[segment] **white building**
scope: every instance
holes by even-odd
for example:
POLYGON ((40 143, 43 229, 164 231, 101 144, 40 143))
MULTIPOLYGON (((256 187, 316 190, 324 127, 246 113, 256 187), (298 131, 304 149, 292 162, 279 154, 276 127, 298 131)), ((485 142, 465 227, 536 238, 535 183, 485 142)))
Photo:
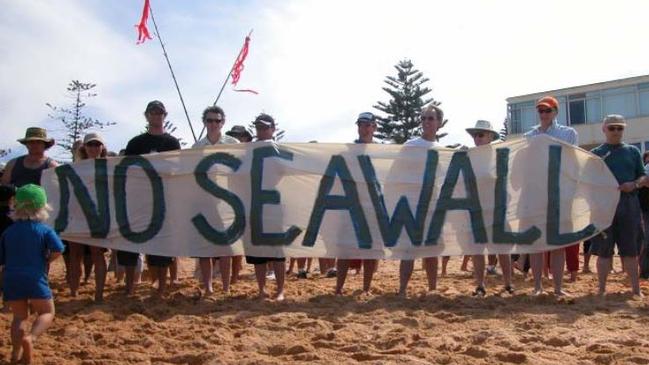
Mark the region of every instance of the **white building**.
POLYGON ((628 125, 624 137, 625 142, 635 145, 643 152, 649 150, 649 75, 641 76, 566 88, 507 98, 510 138, 518 137, 539 123, 538 116, 535 107, 536 100, 547 95, 555 96, 560 104, 558 118, 559 124, 570 125, 578 131, 580 146, 585 149, 590 149, 600 144, 605 140, 601 128, 601 122, 604 116, 611 114, 619 114, 625 116, 628 125))

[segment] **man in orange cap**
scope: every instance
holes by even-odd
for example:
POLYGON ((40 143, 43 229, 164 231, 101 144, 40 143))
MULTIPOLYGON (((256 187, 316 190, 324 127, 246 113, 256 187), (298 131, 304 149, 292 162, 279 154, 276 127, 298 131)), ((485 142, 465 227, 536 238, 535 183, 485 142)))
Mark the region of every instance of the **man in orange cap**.
MULTIPOLYGON (((539 135, 545 134, 576 146, 578 138, 577 132, 573 128, 559 124, 556 119, 559 107, 559 103, 556 98, 549 96, 544 96, 537 101, 536 107, 539 117, 540 123, 531 130, 525 133, 525 137, 532 138, 539 135)), ((578 264, 579 244, 568 247, 550 251, 550 264, 552 272, 554 284, 554 291, 556 296, 565 296, 566 294, 562 289, 564 263, 568 255, 568 266, 570 271, 576 273, 578 270, 578 264)), ((543 293, 542 280, 543 258, 543 253, 530 254, 530 261, 534 279, 534 294, 537 295, 543 293)))

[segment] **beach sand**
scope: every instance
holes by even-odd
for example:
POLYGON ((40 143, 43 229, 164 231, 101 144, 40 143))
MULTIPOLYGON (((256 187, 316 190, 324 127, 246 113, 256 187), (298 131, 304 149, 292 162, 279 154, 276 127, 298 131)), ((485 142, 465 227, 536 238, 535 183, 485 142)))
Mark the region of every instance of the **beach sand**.
MULTIPOLYGON (((250 266, 244 263, 243 280, 235 284, 230 295, 217 294, 206 298, 201 297, 198 282, 192 277, 193 259, 181 259, 181 282, 172 289, 167 299, 153 299, 154 289, 147 283, 139 284, 135 297, 126 297, 110 273, 104 303, 92 303, 94 282, 83 286, 78 297, 72 299, 65 284, 62 259, 53 264, 51 281, 56 300, 57 318, 49 331, 36 342, 35 363, 40 364, 261 364, 301 363, 306 364, 501 364, 649 364, 649 300, 633 299, 628 293, 626 277, 621 274, 612 274, 608 290, 611 294, 605 300, 596 297, 596 274, 581 274, 577 283, 566 283, 565 288, 574 297, 559 300, 552 295, 530 296, 531 282, 517 273, 514 282, 517 291, 514 296, 501 294, 500 276, 488 276, 488 295, 483 298, 471 297, 474 286, 471 274, 459 270, 461 258, 451 258, 448 277, 440 278, 437 292, 427 294, 425 277, 418 260, 407 299, 398 297, 398 261, 382 261, 375 276, 372 295, 360 293, 362 275, 349 274, 343 297, 332 296, 335 280, 313 273, 305 280, 290 276, 287 281, 286 302, 256 299, 256 287, 250 266)), ((9 327, 11 315, 3 312, 0 342, 4 362, 8 361, 10 349, 9 327)), ((649 284, 643 280, 643 292, 649 296, 649 284)), ((220 288, 220 279, 215 279, 215 289, 220 288)), ((270 291, 274 290, 275 281, 269 281, 270 291)), ((551 283, 545 280, 545 289, 551 289, 551 283)))

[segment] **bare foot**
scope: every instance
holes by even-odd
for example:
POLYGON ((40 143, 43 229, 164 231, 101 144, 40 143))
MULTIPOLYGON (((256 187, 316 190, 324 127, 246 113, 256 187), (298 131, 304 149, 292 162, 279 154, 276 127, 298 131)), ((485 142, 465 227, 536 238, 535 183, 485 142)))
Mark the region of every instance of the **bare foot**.
POLYGON ((403 291, 400 290, 397 295, 402 298, 406 298, 407 294, 405 290, 403 291))
POLYGON ((641 300, 645 297, 643 293, 641 292, 635 292, 637 293, 633 293, 633 298, 631 299, 636 300, 641 300))
POLYGON ((532 292, 532 296, 539 296, 543 294, 543 289, 536 289, 532 292))
POLYGON ((22 342, 22 348, 23 352, 22 361, 23 364, 31 364, 32 360, 33 346, 33 339, 31 335, 27 335, 23 337, 22 342))
POLYGON ((335 293, 336 296, 341 296, 343 295, 342 290, 336 290, 335 293))
POLYGON ((582 273, 587 274, 592 272, 588 267, 584 267, 582 270, 582 273))

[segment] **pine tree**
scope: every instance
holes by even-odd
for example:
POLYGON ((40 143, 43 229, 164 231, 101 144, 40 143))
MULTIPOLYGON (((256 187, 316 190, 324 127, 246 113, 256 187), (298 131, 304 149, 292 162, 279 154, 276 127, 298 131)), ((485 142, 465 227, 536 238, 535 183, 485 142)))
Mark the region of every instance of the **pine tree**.
MULTIPOLYGON (((397 76, 387 76, 384 81, 388 85, 382 88, 391 96, 389 102, 379 102, 372 107, 388 115, 379 118, 376 137, 383 140, 388 140, 397 144, 402 144, 413 137, 422 135, 420 113, 423 107, 431 103, 436 106, 442 104, 432 98, 423 98, 432 90, 423 84, 429 81, 419 70, 415 69, 413 63, 409 60, 403 60, 394 66, 397 72, 397 76)), ((446 133, 436 135, 438 140, 446 135, 446 133)), ((443 120, 440 130, 446 124, 447 120, 443 120)))
POLYGON ((0 158, 2 158, 10 154, 11 153, 11 149, 0 149, 0 158))
POLYGON ((502 129, 500 130, 499 137, 501 141, 505 141, 509 133, 509 120, 506 118, 505 118, 502 129))
POLYGON ((92 91, 96 86, 96 84, 88 83, 83 83, 77 80, 73 80, 68 84, 67 93, 73 100, 71 107, 64 107, 54 106, 49 103, 45 104, 54 112, 48 116, 63 123, 65 134, 63 138, 57 138, 57 145, 63 148, 71 156, 72 147, 75 141, 79 140, 89 131, 93 129, 100 129, 117 124, 113 122, 103 122, 86 115, 84 109, 86 106, 85 100, 98 95, 92 91))

